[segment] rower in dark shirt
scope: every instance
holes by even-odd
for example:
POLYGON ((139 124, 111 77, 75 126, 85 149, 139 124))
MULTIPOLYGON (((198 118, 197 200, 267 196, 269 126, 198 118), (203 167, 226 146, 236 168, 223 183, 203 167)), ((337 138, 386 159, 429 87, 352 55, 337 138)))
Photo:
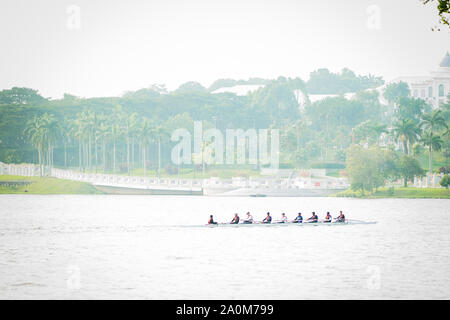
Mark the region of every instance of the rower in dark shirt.
POLYGON ((210 217, 208 221, 208 224, 216 224, 218 223, 214 221, 213 216, 214 215, 210 215, 210 217))
POLYGON ((336 219, 336 222, 345 222, 345 216, 342 212, 341 210, 340 213, 338 217, 334 219, 336 219))
POLYGON ((269 212, 267 212, 267 214, 266 218, 263 219, 263 223, 271 223, 272 219, 272 217, 271 217, 269 212))
POLYGON ((326 223, 331 223, 332 221, 332 217, 328 211, 327 214, 323 222, 326 223))
POLYGON ((231 222, 229 223, 232 224, 238 224, 240 219, 237 213, 235 213, 235 215, 231 222))
POLYGON ((312 216, 306 220, 308 220, 308 222, 313 223, 317 223, 318 221, 318 216, 314 213, 316 212, 312 212, 312 216))
POLYGON ((301 223, 303 222, 303 218, 300 212, 299 212, 297 217, 294 219, 293 223, 301 223))

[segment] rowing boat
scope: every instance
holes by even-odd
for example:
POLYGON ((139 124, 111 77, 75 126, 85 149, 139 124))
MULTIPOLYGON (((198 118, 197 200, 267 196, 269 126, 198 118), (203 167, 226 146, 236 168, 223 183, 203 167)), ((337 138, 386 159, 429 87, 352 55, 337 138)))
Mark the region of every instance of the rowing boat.
POLYGON ((326 222, 320 221, 316 223, 305 222, 301 223, 295 223, 291 222, 285 223, 263 223, 259 222, 248 224, 250 223, 243 223, 235 224, 227 223, 207 224, 203 226, 215 228, 216 227, 254 227, 258 226, 265 227, 279 227, 296 226, 300 227, 307 226, 338 226, 358 224, 374 224, 377 222, 370 222, 355 220, 349 220, 345 222, 326 222))

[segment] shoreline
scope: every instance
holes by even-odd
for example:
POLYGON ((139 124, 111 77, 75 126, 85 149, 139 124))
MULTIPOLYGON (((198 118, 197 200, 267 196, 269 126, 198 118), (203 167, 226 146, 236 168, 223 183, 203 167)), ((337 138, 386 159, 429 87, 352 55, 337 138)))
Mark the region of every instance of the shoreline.
POLYGON ((375 192, 371 194, 363 194, 360 192, 349 189, 329 196, 333 197, 351 198, 360 199, 450 199, 450 189, 440 188, 420 188, 408 187, 390 188, 384 187, 379 189, 375 192))
MULTIPOLYGON (((14 176, 4 175, 0 177, 0 194, 38 194, 42 195, 85 194, 93 195, 98 194, 110 194, 89 183, 48 177, 36 177, 14 176)), ((344 198, 367 199, 410 198, 408 199, 450 199, 450 189, 436 188, 423 188, 401 187, 392 189, 384 187, 371 194, 363 194, 350 189, 327 195, 323 197, 339 197, 344 198)), ((113 193, 117 195, 122 193, 113 193)))
POLYGON ((24 194, 53 195, 76 194, 80 195, 87 194, 104 194, 98 190, 92 185, 88 183, 76 181, 59 179, 51 177, 34 177, 20 176, 2 175, 0 178, 0 194, 24 194))

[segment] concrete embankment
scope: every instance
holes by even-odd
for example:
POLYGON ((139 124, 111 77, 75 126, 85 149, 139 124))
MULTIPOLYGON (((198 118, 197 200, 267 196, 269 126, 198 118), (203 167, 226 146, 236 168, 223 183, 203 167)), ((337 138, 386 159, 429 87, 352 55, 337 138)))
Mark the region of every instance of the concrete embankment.
POLYGON ((93 185, 96 189, 104 193, 110 194, 125 195, 203 195, 203 189, 191 189, 169 188, 158 188, 156 187, 146 188, 128 187, 122 186, 93 185))
POLYGON ((343 190, 341 189, 336 189, 314 188, 282 188, 278 189, 274 188, 239 188, 241 189, 230 190, 222 192, 212 192, 212 190, 205 190, 205 195, 224 196, 239 196, 262 197, 325 197, 331 194, 333 194, 343 190))

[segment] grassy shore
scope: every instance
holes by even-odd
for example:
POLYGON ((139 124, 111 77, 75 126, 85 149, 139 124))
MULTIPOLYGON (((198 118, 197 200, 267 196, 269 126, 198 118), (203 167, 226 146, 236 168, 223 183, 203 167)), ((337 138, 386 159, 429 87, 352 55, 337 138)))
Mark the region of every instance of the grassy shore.
POLYGON ((0 194, 100 194, 101 192, 96 189, 89 183, 59 179, 47 177, 29 177, 5 175, 0 175, 0 183, 4 183, 6 181, 17 181, 30 182, 30 184, 14 186, 6 186, 0 185, 0 194))
POLYGON ((423 188, 405 188, 396 188, 392 189, 388 188, 382 188, 378 190, 372 194, 367 193, 363 194, 359 191, 354 191, 350 189, 331 195, 337 197, 347 197, 375 199, 376 198, 425 198, 446 199, 450 199, 450 189, 423 188))

